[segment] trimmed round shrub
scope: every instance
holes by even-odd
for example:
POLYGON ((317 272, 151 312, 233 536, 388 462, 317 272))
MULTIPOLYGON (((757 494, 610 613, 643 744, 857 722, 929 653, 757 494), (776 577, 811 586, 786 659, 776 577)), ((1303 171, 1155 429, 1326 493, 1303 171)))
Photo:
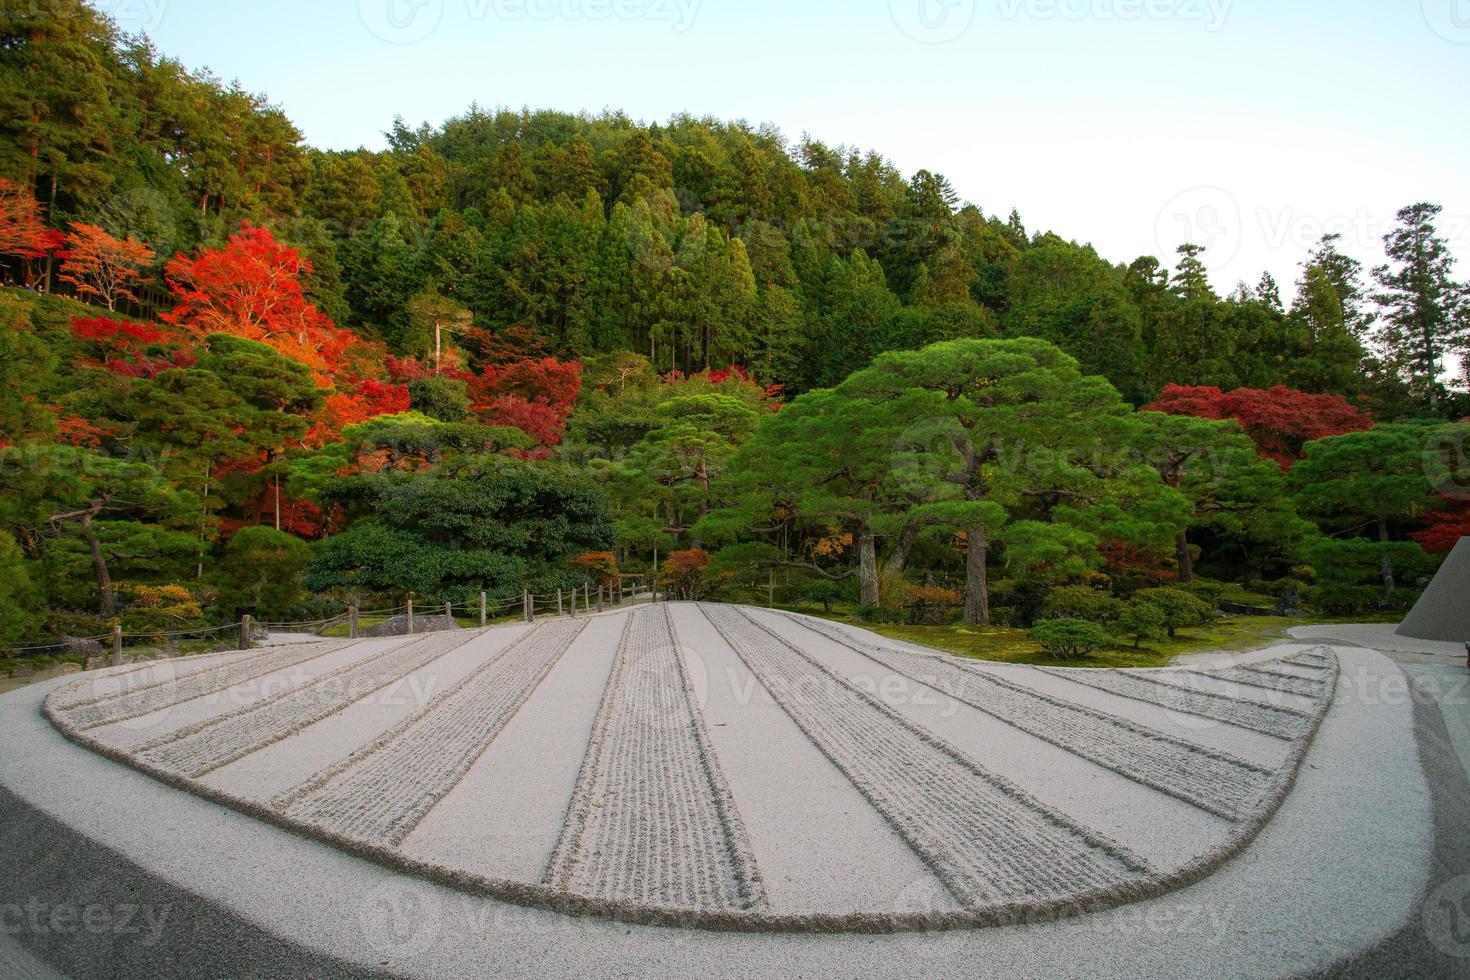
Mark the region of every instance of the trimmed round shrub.
POLYGON ((1052 589, 1046 595, 1043 606, 1043 615, 1049 619, 1067 618, 1097 623, 1107 623, 1117 619, 1123 610, 1123 603, 1111 595, 1086 586, 1066 586, 1052 589))
POLYGON ((1063 618, 1042 621, 1032 628, 1029 635, 1036 642, 1049 654, 1059 659, 1079 659, 1106 645, 1109 639, 1100 625, 1080 620, 1063 618))
POLYGON ((1167 634, 1167 623, 1165 614, 1162 608, 1156 604, 1146 601, 1134 601, 1127 605, 1113 627, 1118 635, 1132 639, 1134 648, 1138 648, 1144 640, 1162 640, 1167 634))
POLYGON ((1215 611, 1211 604, 1185 590, 1172 588, 1143 589, 1135 595, 1135 601, 1156 605, 1163 613, 1168 636, 1173 639, 1179 629, 1206 625, 1215 621, 1215 611))

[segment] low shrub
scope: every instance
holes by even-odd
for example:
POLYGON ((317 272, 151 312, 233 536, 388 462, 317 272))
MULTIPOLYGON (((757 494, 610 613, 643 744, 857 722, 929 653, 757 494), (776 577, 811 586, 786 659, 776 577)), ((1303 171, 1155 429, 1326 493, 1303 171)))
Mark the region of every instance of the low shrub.
POLYGON ((954 590, 934 587, 910 587, 905 588, 903 595, 903 605, 907 620, 911 625, 944 625, 954 620, 964 603, 964 594, 954 590))
POLYGON ((1221 602, 1227 598, 1232 591, 1232 587, 1225 583, 1207 579, 1197 579, 1187 584, 1178 587, 1209 603, 1212 609, 1218 609, 1221 602))
POLYGON ((875 624, 896 625, 905 624, 907 617, 903 610, 890 608, 879 605, 864 605, 857 608, 857 616, 862 621, 875 624))
POLYGON ((817 581, 806 585, 801 592, 801 597, 805 603, 816 605, 820 605, 825 613, 830 613, 833 602, 842 598, 843 591, 839 583, 827 581, 817 581))
POLYGON ((1029 636, 1049 654, 1059 659, 1079 659, 1106 645, 1109 639, 1101 626, 1080 620, 1063 618, 1042 621, 1031 629, 1029 636))
POLYGON ((1123 611, 1123 603, 1111 595, 1086 586, 1065 586, 1052 589, 1046 595, 1043 606, 1043 615, 1049 619, 1067 618, 1102 624, 1116 620, 1123 611))

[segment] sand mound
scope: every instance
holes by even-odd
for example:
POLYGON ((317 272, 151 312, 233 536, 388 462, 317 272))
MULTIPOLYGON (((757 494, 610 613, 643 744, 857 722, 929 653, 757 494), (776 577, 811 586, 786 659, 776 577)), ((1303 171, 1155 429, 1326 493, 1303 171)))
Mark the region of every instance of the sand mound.
POLYGON ((826 621, 729 606, 674 604, 538 625, 310 645, 211 658, 174 675, 140 672, 79 680, 50 694, 45 713, 67 737, 184 789, 362 856, 465 890, 531 906, 656 924, 776 931, 874 931, 991 925, 1075 913, 1149 896, 1201 879, 1250 841, 1280 805, 1332 696, 1339 666, 1329 649, 1219 670, 1099 672, 1001 667, 936 656, 826 621))
POLYGON ((1470 538, 1462 538, 1446 560, 1432 583, 1397 631, 1399 635, 1415 639, 1451 642, 1470 642, 1470 538))

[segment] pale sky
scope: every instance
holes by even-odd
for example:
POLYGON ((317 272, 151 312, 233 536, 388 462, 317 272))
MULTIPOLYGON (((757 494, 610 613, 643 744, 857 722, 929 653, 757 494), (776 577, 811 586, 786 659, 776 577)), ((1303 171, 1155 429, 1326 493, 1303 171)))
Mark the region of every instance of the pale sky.
POLYGON ((1470 187, 1464 169, 1470 140, 1465 94, 1470 77, 1470 0, 527 0, 96 0, 126 30, 147 32, 165 52, 268 95, 283 106, 314 146, 379 148, 394 115, 437 124, 470 106, 624 111, 638 120, 659 121, 681 112, 776 125, 793 141, 806 131, 824 142, 878 149, 908 175, 922 167, 946 174, 963 198, 1002 216, 1017 207, 1030 230, 1050 229, 1091 244, 1115 263, 1152 253, 1169 263, 1182 240, 1206 244, 1217 289, 1272 271, 1290 299, 1299 261, 1325 229, 1344 232, 1345 250, 1371 266, 1382 260, 1381 237, 1399 207, 1425 199, 1446 206, 1444 225, 1470 279, 1470 187))

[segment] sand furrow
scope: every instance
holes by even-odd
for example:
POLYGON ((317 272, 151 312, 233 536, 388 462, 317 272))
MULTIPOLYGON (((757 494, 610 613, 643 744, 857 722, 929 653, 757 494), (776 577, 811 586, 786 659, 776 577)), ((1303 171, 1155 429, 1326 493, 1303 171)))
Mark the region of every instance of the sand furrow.
POLYGON ((1042 669, 1047 673, 1112 694, 1178 712, 1221 722, 1284 740, 1293 740, 1303 736, 1311 726, 1312 716, 1305 712, 1156 682, 1146 675, 1115 671, 1042 669))
POLYGON ((971 758, 820 665, 743 612, 733 607, 701 606, 706 616, 796 724, 912 847, 965 908, 974 910, 1019 903, 1061 902, 1126 889, 1150 874, 1147 864, 1129 851, 1036 801, 1019 788, 981 767, 971 758))
POLYGON ((1288 693, 1318 699, 1326 695, 1326 679, 1310 679, 1254 665, 1205 672, 1210 676, 1218 679, 1277 692, 1288 693))
POLYGON ((222 691, 280 670, 285 670, 344 649, 358 641, 346 640, 286 647, 187 675, 177 679, 134 689, 84 705, 62 709, 71 723, 82 730, 133 719, 201 697, 222 691))
POLYGON ((747 837, 710 742, 666 607, 661 606, 629 615, 560 839, 544 876, 545 883, 577 894, 663 907, 751 911, 764 905, 764 892, 747 837))
POLYGON ((158 685, 169 683, 193 672, 213 670, 255 655, 255 651, 234 651, 224 654, 205 654, 181 658, 166 658, 138 663, 124 668, 105 668, 99 677, 91 671, 81 678, 58 689, 48 696, 47 703, 53 710, 66 711, 108 700, 158 685))
POLYGON ((548 624, 531 631, 426 706, 338 764, 274 799, 271 805, 293 819, 342 837, 397 847, 437 802, 453 788, 522 706, 586 626, 586 620, 548 624))
POLYGON ((1119 717, 1058 699, 1012 682, 968 662, 923 656, 868 642, 837 626, 820 620, 792 619, 901 675, 907 676, 1031 735, 1088 760, 1115 773, 1221 817, 1237 821, 1247 818, 1271 791, 1275 773, 1264 767, 1176 738, 1119 717))
POLYGON ((1308 651, 1283 659, 1281 663, 1324 671, 1331 670, 1335 662, 1332 658, 1314 652, 1308 651))
POLYGON ((141 746, 136 754, 148 763, 195 779, 294 733, 403 678, 477 636, 451 631, 409 642, 360 663, 352 664, 309 684, 211 720, 177 731, 141 746))

